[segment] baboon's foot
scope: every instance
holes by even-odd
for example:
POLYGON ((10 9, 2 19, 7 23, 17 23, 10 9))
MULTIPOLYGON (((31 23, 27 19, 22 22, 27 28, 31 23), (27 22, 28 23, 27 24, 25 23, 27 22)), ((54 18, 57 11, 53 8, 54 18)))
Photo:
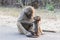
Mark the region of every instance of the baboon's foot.
POLYGON ((25 35, 28 37, 34 38, 38 38, 40 36, 34 35, 25 35))
POLYGON ((39 37, 39 35, 35 35, 35 33, 33 32, 30 33, 32 34, 26 35, 28 37, 35 38, 39 37))

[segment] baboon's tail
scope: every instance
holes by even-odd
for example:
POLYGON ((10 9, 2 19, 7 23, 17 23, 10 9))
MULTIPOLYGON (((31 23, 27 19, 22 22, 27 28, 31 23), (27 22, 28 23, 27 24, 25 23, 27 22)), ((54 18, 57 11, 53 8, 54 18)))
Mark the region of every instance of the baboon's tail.
POLYGON ((50 30, 41 30, 44 32, 49 32, 56 33, 56 31, 50 30))

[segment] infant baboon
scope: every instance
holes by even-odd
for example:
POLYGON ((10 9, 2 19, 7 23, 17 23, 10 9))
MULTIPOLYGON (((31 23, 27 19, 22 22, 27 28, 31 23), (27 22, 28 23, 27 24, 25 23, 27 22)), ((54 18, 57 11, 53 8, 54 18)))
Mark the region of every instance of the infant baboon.
POLYGON ((34 35, 38 37, 41 33, 42 35, 42 31, 40 27, 41 18, 39 16, 35 16, 37 17, 34 17, 34 22, 33 23, 34 31, 35 29, 34 35))

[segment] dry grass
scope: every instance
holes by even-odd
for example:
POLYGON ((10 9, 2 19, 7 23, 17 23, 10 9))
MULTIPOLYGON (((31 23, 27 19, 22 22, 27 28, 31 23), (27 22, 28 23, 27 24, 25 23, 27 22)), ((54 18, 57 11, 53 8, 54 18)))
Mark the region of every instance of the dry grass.
POLYGON ((0 7, 0 14, 5 15, 16 16, 18 16, 19 12, 20 14, 21 9, 19 8, 12 8, 4 7, 0 7))
MULTIPOLYGON (((60 11, 54 10, 56 11, 52 11, 52 12, 45 9, 36 9, 35 15, 41 16, 43 18, 53 18, 51 19, 59 18, 60 16, 60 11)), ((22 8, 17 8, 9 7, 11 8, 7 7, 0 7, 0 15, 8 15, 17 17, 22 10, 22 8)))

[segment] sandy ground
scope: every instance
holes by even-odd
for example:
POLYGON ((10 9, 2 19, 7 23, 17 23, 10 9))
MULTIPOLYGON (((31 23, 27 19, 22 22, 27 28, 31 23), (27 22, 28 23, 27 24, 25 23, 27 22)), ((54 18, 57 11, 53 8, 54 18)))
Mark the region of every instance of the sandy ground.
POLYGON ((8 16, 0 15, 0 40, 60 40, 60 19, 54 20, 56 19, 42 19, 41 24, 42 29, 53 30, 57 32, 55 33, 44 32, 44 35, 39 36, 41 37, 35 38, 29 38, 24 35, 19 34, 19 32, 18 32, 16 24, 17 18, 10 16, 8 16))

